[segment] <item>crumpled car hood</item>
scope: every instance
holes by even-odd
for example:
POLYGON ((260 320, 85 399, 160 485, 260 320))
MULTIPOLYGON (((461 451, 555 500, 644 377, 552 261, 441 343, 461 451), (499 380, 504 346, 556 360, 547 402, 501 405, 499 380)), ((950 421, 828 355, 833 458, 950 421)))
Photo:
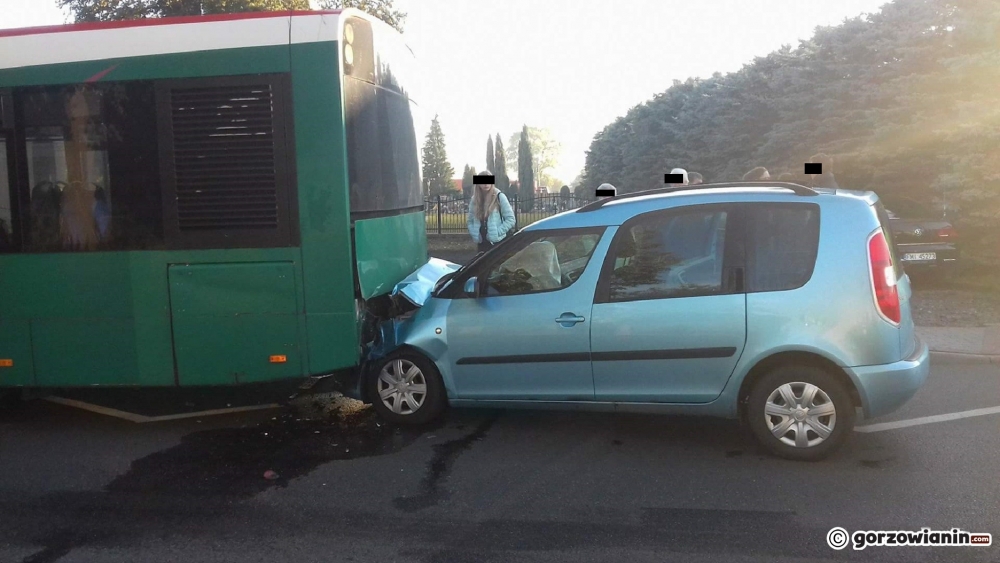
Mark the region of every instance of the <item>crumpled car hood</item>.
POLYGON ((396 285, 390 295, 394 298, 401 296, 417 307, 421 307, 430 296, 436 283, 447 274, 457 271, 461 266, 451 262, 437 258, 430 258, 427 263, 409 275, 396 285))
POLYGON ((390 295, 396 303, 396 313, 394 317, 382 319, 378 324, 374 340, 365 344, 366 351, 363 356, 366 363, 386 356, 401 344, 413 318, 421 307, 426 303, 438 281, 447 274, 457 271, 461 266, 451 262, 436 258, 430 258, 428 262, 405 278, 395 286, 390 295))

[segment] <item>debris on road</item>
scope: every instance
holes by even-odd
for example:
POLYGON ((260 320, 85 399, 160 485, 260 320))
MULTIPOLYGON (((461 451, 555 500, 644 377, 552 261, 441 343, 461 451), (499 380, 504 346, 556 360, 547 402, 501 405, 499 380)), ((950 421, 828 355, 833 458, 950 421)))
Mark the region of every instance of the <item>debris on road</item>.
POLYGON ((334 416, 343 421, 354 418, 367 412, 370 406, 360 401, 349 398, 338 392, 299 395, 290 404, 299 411, 303 418, 325 418, 334 416))

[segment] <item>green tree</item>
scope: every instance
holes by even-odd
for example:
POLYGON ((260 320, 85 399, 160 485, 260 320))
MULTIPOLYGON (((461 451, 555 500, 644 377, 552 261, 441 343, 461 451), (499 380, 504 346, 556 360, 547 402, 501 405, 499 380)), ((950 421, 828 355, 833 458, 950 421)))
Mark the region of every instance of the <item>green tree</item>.
MULTIPOLYGON (((541 178, 544 173, 557 165, 561 151, 561 146, 548 128, 528 127, 528 137, 530 146, 532 150, 532 169, 536 178, 541 178)), ((509 172, 519 172, 521 167, 518 163, 520 133, 516 132, 510 136, 505 156, 509 172)))
POLYGON ((445 146, 445 140, 437 116, 434 117, 423 147, 423 165, 422 169, 426 194, 430 196, 444 195, 454 190, 452 179, 454 175, 454 170, 448 161, 445 146))
POLYGON ((56 0, 60 8, 68 8, 76 22, 112 21, 162 17, 203 15, 225 13, 259 11, 300 10, 309 10, 309 0, 56 0))
POLYGON ((533 158, 529 141, 528 126, 524 125, 522 130, 520 139, 518 143, 518 181, 519 185, 518 198, 519 209, 526 212, 533 210, 534 200, 534 173, 532 168, 533 158))
POLYGON ((467 201, 471 198, 474 187, 474 178, 475 172, 473 168, 468 165, 465 165, 463 173, 462 189, 463 196, 467 201))
POLYGON ((320 6, 325 9, 356 8, 381 20, 394 28, 401 33, 403 32, 403 27, 407 14, 398 10, 394 9, 393 0, 321 0, 320 6))
POLYGON ((588 197, 601 182, 610 182, 624 192, 662 185, 662 175, 676 165, 718 180, 734 180, 754 166, 802 172, 802 163, 819 151, 833 156, 833 170, 841 187, 876 190, 889 207, 894 198, 905 196, 923 201, 941 212, 946 199, 950 217, 966 235, 972 252, 1000 254, 1000 157, 1000 107, 994 102, 1000 81, 1000 11, 991 0, 898 0, 884 4, 879 12, 850 19, 837 26, 817 28, 812 37, 750 61, 733 73, 680 81, 614 120, 595 136, 589 148, 580 185, 588 197))
MULTIPOLYGON (((260 11, 309 10, 310 6, 309 0, 57 0, 57 5, 62 8, 68 8, 76 22, 114 21, 162 17, 206 15, 211 14, 260 11)), ((393 8, 393 0, 323 0, 319 3, 324 9, 347 8, 356 8, 378 18, 402 32, 406 14, 393 8)))
POLYGON ((550 192, 556 192, 558 187, 565 183, 561 180, 553 175, 546 173, 540 176, 538 181, 538 185, 548 188, 550 192))
POLYGON ((509 197, 513 194, 510 189, 510 181, 507 172, 507 168, 505 160, 505 151, 499 133, 496 133, 495 154, 494 163, 495 167, 496 187, 502 192, 509 197))
POLYGON ((495 153, 492 136, 488 136, 487 146, 486 153, 486 169, 496 175, 497 171, 495 169, 495 153))

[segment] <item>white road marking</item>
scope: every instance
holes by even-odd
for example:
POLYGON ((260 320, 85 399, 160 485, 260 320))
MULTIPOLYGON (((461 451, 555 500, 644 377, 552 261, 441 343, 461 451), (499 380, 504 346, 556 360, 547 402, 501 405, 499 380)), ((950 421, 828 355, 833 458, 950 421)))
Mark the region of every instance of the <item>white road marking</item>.
POLYGON ((153 417, 149 417, 143 422, 157 422, 199 417, 220 415, 271 409, 280 408, 280 404, 266 404, 262 405, 258 405, 238 407, 225 408, 209 410, 192 413, 183 413, 171 415, 165 415, 153 417))
POLYGON ((927 424, 956 420, 960 419, 993 414, 1000 414, 1000 407, 991 407, 954 413, 917 418, 906 420, 882 423, 856 427, 854 431, 868 433, 895 429, 927 424))
POLYGON ((215 409, 189 413, 183 413, 150 417, 71 399, 55 396, 47 396, 44 400, 108 416, 124 419, 136 423, 160 422, 190 418, 211 416, 277 408, 282 405, 276 404, 271 404, 215 409))

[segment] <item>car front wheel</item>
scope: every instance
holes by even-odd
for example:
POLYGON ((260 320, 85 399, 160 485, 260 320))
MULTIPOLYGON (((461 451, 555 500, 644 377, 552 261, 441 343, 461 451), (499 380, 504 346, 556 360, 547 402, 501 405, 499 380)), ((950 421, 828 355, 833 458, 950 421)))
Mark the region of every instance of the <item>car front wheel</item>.
POLYGON ((855 410, 848 391, 843 384, 827 372, 816 366, 783 366, 770 372, 757 381, 751 391, 747 411, 749 425, 758 441, 769 451, 778 456, 794 460, 815 461, 827 457, 844 443, 854 428, 855 410))
POLYGON ((374 408, 381 417, 391 422, 416 425, 427 423, 440 415, 446 405, 446 395, 441 377, 433 362, 422 356, 410 351, 393 354, 381 361, 368 379, 367 395, 372 402, 374 408))

